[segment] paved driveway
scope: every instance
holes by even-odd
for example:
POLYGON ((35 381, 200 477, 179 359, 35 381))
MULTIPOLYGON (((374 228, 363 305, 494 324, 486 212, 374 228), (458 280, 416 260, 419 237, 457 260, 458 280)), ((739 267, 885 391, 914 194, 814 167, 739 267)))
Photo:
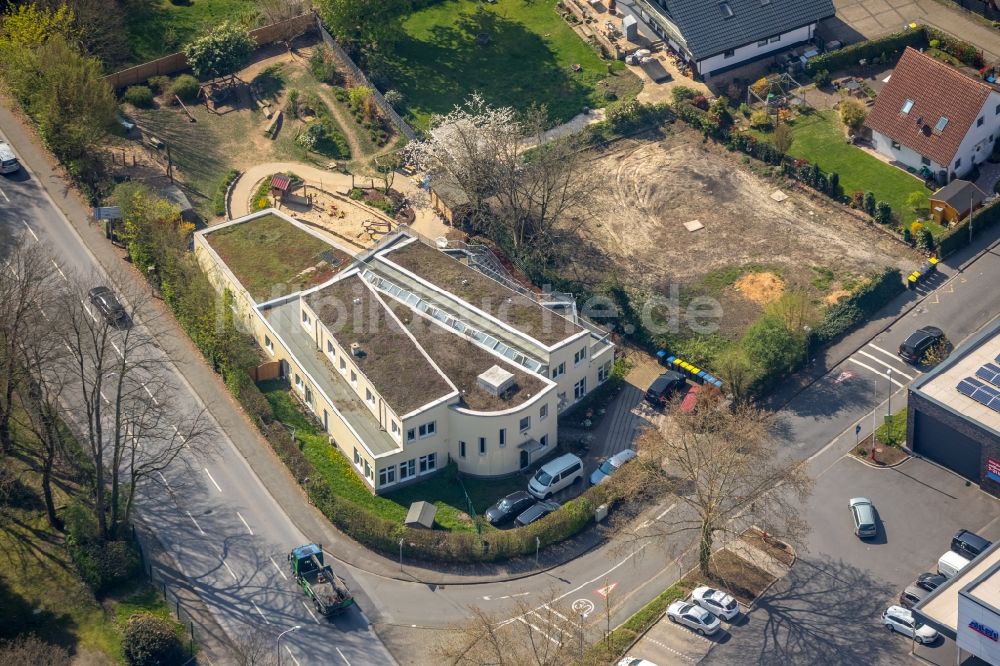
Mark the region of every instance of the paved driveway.
MULTIPOLYGON (((812 529, 807 546, 785 580, 778 583, 758 604, 744 625, 730 628, 731 639, 713 646, 705 664, 885 664, 918 663, 909 653, 910 641, 882 630, 878 617, 887 605, 896 601, 901 588, 922 572, 935 570, 937 558, 948 549, 952 534, 963 526, 992 539, 1000 538, 1000 503, 958 477, 926 461, 914 458, 893 469, 875 469, 845 456, 828 463, 817 457, 813 472, 818 478, 806 512, 812 529), (871 497, 878 510, 879 536, 865 543, 853 537, 846 501, 857 494, 871 497)), ((954 653, 943 642, 921 649, 922 657, 938 664, 954 663, 954 653)))

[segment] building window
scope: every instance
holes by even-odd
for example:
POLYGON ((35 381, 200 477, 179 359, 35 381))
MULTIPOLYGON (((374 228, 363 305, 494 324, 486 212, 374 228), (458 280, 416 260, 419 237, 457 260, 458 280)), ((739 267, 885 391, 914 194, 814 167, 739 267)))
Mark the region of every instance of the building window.
POLYGON ((611 361, 608 361, 599 368, 598 373, 598 382, 600 383, 605 381, 609 377, 611 366, 611 361))
POLYGON ((416 461, 412 459, 399 464, 399 477, 400 481, 416 476, 416 461))
POLYGON ((433 471, 436 467, 436 453, 431 453, 427 455, 419 457, 419 470, 421 474, 433 471))
POLYGON ((326 344, 327 353, 335 357, 336 353, 335 352, 335 348, 331 341, 327 339, 326 344))
POLYGON ((955 162, 955 167, 956 169, 960 167, 961 165, 961 158, 957 158, 955 162))
POLYGON ((582 361, 586 359, 587 353, 587 347, 582 348, 574 354, 574 364, 577 365, 582 361))
POLYGON ((552 369, 551 374, 552 379, 555 379, 564 374, 565 374, 565 362, 564 362, 559 364, 559 365, 552 369))
POLYGON ((768 43, 768 39, 766 38, 761 40, 757 41, 757 46, 760 47, 766 46, 768 43))
POLYGON ((304 390, 304 385, 303 381, 300 376, 296 373, 294 377, 294 380, 296 388, 301 391, 304 390))
MULTIPOLYGON (((501 448, 506 446, 506 430, 507 429, 503 428, 499 430, 499 445, 501 448)), ((484 441, 482 437, 480 442, 484 441)))
POLYGON ((399 433, 400 429, 398 424, 395 420, 391 420, 391 431, 394 435, 399 433))
POLYGON ((998 104, 995 109, 995 115, 1000 115, 1000 104, 998 104))
POLYGON ((548 413, 548 404, 543 404, 539 410, 539 419, 544 421, 547 417, 548 413))
POLYGON ((481 456, 486 454, 486 437, 479 437, 479 453, 481 456))
POLYGON ((340 360, 339 366, 342 373, 346 371, 346 362, 342 357, 340 360))
POLYGON ((356 446, 353 450, 354 454, 354 464, 360 467, 361 465, 361 460, 359 452, 356 446))
POLYGON ((420 425, 418 429, 418 434, 421 439, 429 437, 436 433, 436 422, 433 421, 426 424, 420 425))
POLYGON ((892 148, 895 150, 900 150, 901 148, 901 144, 894 140, 891 143, 892 148))
POLYGON ((272 354, 274 353, 274 348, 273 343, 269 337, 269 336, 265 335, 264 340, 264 345, 267 350, 272 354))
POLYGON ((770 41, 771 43, 775 43, 780 42, 781 36, 782 35, 771 36, 770 41))
POLYGON ((723 55, 724 59, 728 59, 734 57, 735 55, 735 51, 734 49, 730 49, 725 51, 724 51, 723 55))
POLYGON ((519 428, 520 432, 524 432, 530 429, 530 425, 531 421, 530 416, 527 416, 520 419, 519 428))
POLYGON ((981 127, 984 123, 984 117, 979 117, 977 120, 976 126, 979 127, 981 127))
POLYGON ((396 472, 395 467, 387 467, 379 470, 379 486, 386 486, 395 483, 396 472))
POLYGON ((544 435, 539 439, 539 443, 541 448, 545 448, 547 446, 548 442, 548 434, 544 435))
POLYGON ((308 314, 304 311, 303 310, 301 314, 302 318, 302 322, 305 324, 309 324, 309 318, 308 314))
POLYGON ((925 166, 929 166, 931 165, 931 161, 930 159, 926 157, 922 157, 921 159, 921 163, 925 166))
POLYGON ((410 442, 414 441, 416 439, 415 428, 411 428, 407 430, 407 441, 410 442))
POLYGON ((350 376, 350 381, 352 385, 356 387, 357 385, 357 375, 355 371, 351 369, 350 376))
POLYGON ((581 379, 581 380, 574 384, 574 399, 577 400, 583 398, 586 393, 586 378, 581 379))
POLYGON ((313 403, 311 390, 307 387, 305 387, 305 393, 304 400, 311 409, 313 407, 313 403))
POLYGON ((374 406, 375 404, 375 400, 374 396, 369 388, 366 388, 366 399, 368 403, 374 406))
POLYGON ((367 478, 372 478, 373 474, 372 470, 367 459, 363 461, 364 467, 364 473, 367 478))
POLYGON ((465 457, 466 459, 466 442, 464 441, 459 441, 459 457, 464 459, 465 457))

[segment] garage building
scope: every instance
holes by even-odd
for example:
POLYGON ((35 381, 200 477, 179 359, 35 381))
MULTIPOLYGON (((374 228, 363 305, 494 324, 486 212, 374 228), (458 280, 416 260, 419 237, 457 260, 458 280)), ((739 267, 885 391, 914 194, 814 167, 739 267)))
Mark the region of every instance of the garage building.
POLYGON ((912 451, 945 467, 973 482, 992 495, 1000 497, 1000 322, 997 322, 955 350, 948 359, 912 384, 908 393, 907 444, 912 451))

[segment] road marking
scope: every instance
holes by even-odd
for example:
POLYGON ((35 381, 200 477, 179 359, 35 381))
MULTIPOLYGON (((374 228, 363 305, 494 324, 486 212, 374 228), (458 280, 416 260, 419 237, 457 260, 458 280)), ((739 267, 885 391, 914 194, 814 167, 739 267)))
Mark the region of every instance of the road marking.
POLYGON ((594 591, 598 594, 603 598, 607 598, 616 587, 618 583, 616 582, 596 590, 594 591))
POLYGON ((317 624, 320 624, 319 620, 313 612, 309 607, 310 606, 303 601, 301 602, 309 614, 317 624))
MULTIPOLYGON (((158 406, 159 404, 158 400, 153 394, 148 387, 144 385, 144 389, 147 394, 152 400, 154 404, 158 406)), ((177 428, 178 427, 174 426, 175 432, 177 432, 177 428)))
POLYGON ((250 534, 250 536, 254 534, 252 530, 247 522, 244 518, 239 511, 236 511, 237 515, 243 523, 250 534))
POLYGON ((569 618, 568 618, 549 606, 545 606, 545 609, 550 612, 561 618, 563 620, 567 622, 569 622, 569 618))
POLYGON ((204 470, 212 482, 220 493, 222 492, 222 489, 212 476, 210 472, 209 472, 207 468, 204 468, 204 470))
POLYGON ((656 520, 660 520, 668 513, 676 507, 676 503, 673 503, 666 509, 658 515, 656 516, 656 520))
POLYGON ((68 282, 68 279, 65 274, 61 269, 54 259, 50 260, 64 280, 68 282))
POLYGON ((883 360, 862 350, 858 350, 857 354, 858 353, 867 357, 878 363, 882 364, 886 367, 891 368, 894 374, 898 374, 903 376, 912 381, 913 380, 913 376, 899 370, 892 366, 888 364, 883 360))
POLYGON ((851 357, 847 360, 871 371, 877 375, 888 379, 899 388, 905 388, 905 386, 894 379, 892 379, 889 375, 882 372, 851 357))
MULTIPOLYGON (((121 350, 116 344, 114 341, 110 341, 112 346, 121 358, 123 354, 121 350)), ((150 394, 147 387, 147 394, 148 392, 151 398, 152 396, 151 392, 150 394)), ((155 398, 153 398, 154 402, 156 402, 155 398)))
POLYGON ((341 658, 347 666, 350 666, 350 662, 349 662, 341 651, 339 647, 335 648, 337 652, 341 658))
POLYGON ((251 602, 258 613, 264 620, 266 624, 270 625, 271 623, 269 621, 255 602, 251 601, 251 602))
POLYGON ((288 577, 278 564, 274 561, 273 557, 269 556, 269 558, 273 565, 281 576, 286 580, 288 580, 288 577))
POLYGON ((6 194, 2 189, 0 189, 0 193, 9 204, 10 202, 10 200, 6 194))
POLYGON ((688 655, 676 650, 657 640, 647 636, 645 639, 658 646, 674 654, 691 663, 697 663, 698 660, 688 655))
POLYGON ((289 646, 286 645, 285 648, 289 655, 293 660, 295 662, 296 666, 301 666, 300 662, 297 659, 292 652, 289 646))
POLYGON ((588 617, 595 609, 595 606, 594 602, 588 599, 582 598, 574 601, 571 606, 573 611, 584 618, 588 617))
POLYGON ((157 471, 157 473, 161 479, 164 485, 167 487, 168 491, 172 491, 169 484, 163 475, 160 471, 157 471))
POLYGON ((887 356, 896 361, 900 361, 899 356, 885 349, 878 346, 873 343, 869 342, 867 346, 887 356))
POLYGON ((238 580, 237 576, 228 564, 220 554, 220 559, 234 580, 238 580))
POLYGON ((561 642, 553 638, 539 627, 529 622, 522 617, 515 618, 515 619, 530 627, 536 631, 558 646, 562 646, 561 642))
POLYGON ((192 521, 196 526, 199 531, 203 536, 207 536, 193 516, 190 512, 191 511, 186 511, 187 514, 192 521))
POLYGON ((28 223, 27 222, 27 221, 22 219, 22 221, 25 227, 35 240, 36 242, 39 241, 39 238, 28 223))

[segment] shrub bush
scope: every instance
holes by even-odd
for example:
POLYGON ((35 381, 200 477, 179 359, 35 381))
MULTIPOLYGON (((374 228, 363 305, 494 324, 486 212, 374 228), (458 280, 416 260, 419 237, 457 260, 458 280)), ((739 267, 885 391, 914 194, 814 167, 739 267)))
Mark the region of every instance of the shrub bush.
POLYGON ((200 85, 198 81, 194 76, 187 74, 182 74, 174 79, 169 90, 169 95, 179 97, 183 102, 187 103, 196 101, 200 89, 200 85))
POLYGON ((692 99, 699 94, 697 91, 689 87, 681 85, 677 85, 671 91, 672 100, 676 105, 686 100, 692 99))
POLYGON ((751 113, 750 122, 751 126, 758 129, 770 129, 773 125, 772 117, 764 110, 758 110, 751 113))
POLYGON ((840 103, 839 110, 839 116, 844 125, 855 132, 859 131, 867 118, 868 113, 865 105, 858 100, 851 98, 847 98, 840 103))
POLYGON ((913 29, 909 28, 877 39, 862 41, 828 53, 809 59, 805 67, 807 74, 812 75, 821 70, 832 72, 857 66, 862 59, 870 61, 876 57, 888 59, 900 55, 907 46, 919 48, 927 45, 927 35, 923 27, 913 29))
POLYGON ((831 80, 831 76, 829 71, 825 69, 822 69, 815 72, 813 76, 813 81, 817 87, 822 88, 830 85, 831 80))
POLYGON ((779 375, 783 376, 795 368, 801 361, 805 352, 805 337, 789 330, 780 318, 766 314, 749 327, 741 342, 741 346, 750 361, 758 366, 763 375, 779 375))
POLYGON ((872 275, 862 286, 849 296, 832 305, 826 310, 823 320, 813 331, 814 341, 823 344, 831 342, 871 316, 905 289, 900 271, 894 268, 886 268, 872 275))
POLYGON ((149 88, 158 94, 162 93, 168 90, 170 85, 171 79, 167 76, 153 76, 146 81, 149 88))
POLYGON ((135 107, 144 108, 149 108, 153 106, 153 94, 149 87, 141 85, 131 86, 124 92, 124 100, 135 107))
POLYGON ((126 661, 131 666, 168 666, 179 665, 185 661, 184 649, 172 625, 167 621, 149 613, 141 612, 131 615, 127 620, 122 639, 122 651, 126 661))
POLYGON ((310 71, 317 80, 330 85, 339 85, 343 83, 343 78, 337 69, 336 63, 328 48, 321 44, 316 46, 309 60, 309 67, 310 71))
POLYGON ((236 170, 230 170, 224 177, 217 188, 213 197, 212 204, 214 214, 218 216, 222 216, 226 214, 226 194, 231 183, 239 176, 240 172, 236 170))
POLYGON ((885 225, 890 223, 892 219, 892 212, 891 207, 886 201, 878 201, 875 207, 873 217, 874 221, 880 224, 885 225))

